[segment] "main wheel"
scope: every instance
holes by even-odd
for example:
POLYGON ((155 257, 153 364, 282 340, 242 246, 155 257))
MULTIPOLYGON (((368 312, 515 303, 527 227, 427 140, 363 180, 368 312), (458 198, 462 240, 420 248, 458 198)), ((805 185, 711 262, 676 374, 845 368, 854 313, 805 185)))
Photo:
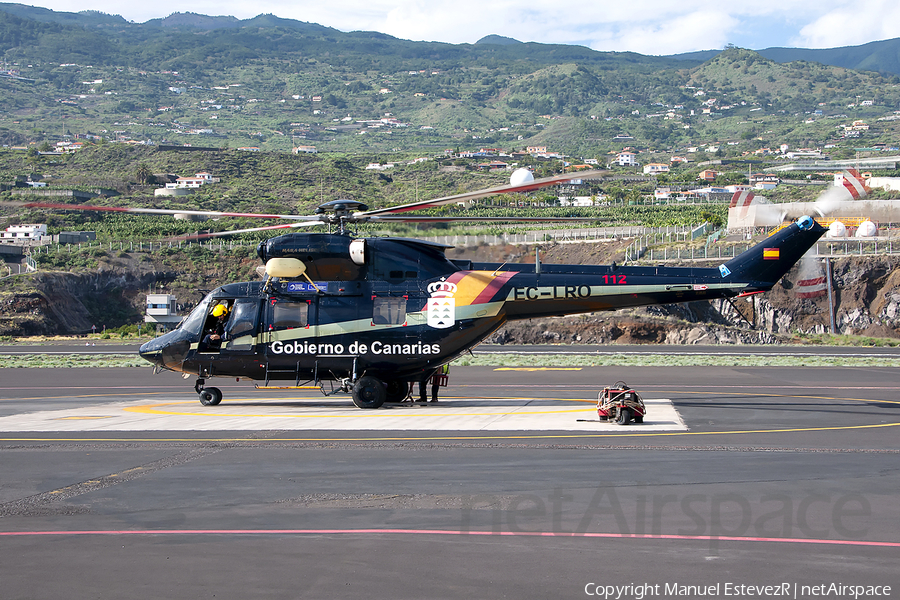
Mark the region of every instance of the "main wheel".
POLYGON ((633 417, 633 413, 632 409, 628 408, 622 408, 619 412, 616 421, 617 424, 622 425, 626 425, 631 421, 633 417))
POLYGON ((372 409, 378 408, 383 405, 387 396, 385 384, 380 380, 374 377, 368 376, 364 376, 359 379, 354 386, 351 393, 354 404, 359 408, 372 409))
POLYGON ((222 393, 218 388, 212 387, 204 387, 199 394, 199 398, 202 405, 207 406, 214 406, 219 404, 222 399, 222 393))
POLYGON ((392 380, 386 381, 386 402, 395 403, 404 401, 409 393, 409 385, 406 381, 392 380))

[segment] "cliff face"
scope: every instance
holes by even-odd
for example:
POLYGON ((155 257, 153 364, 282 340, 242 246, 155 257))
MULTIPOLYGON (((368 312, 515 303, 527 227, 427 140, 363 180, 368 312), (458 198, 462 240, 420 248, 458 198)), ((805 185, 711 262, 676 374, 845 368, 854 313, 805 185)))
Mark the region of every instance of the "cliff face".
POLYGON ((0 283, 0 336, 42 335, 67 335, 88 333, 94 325, 98 330, 143 322, 147 292, 173 293, 183 309, 190 309, 208 292, 221 284, 255 278, 254 271, 259 262, 249 247, 230 249, 224 247, 216 250, 192 248, 182 251, 156 250, 152 253, 116 251, 97 253, 94 268, 70 272, 45 270, 3 279, 0 283))
POLYGON ((145 273, 105 271, 91 273, 39 272, 29 275, 27 280, 16 282, 15 287, 0 287, 0 335, 66 335, 90 332, 93 325, 100 331, 105 326, 117 326, 142 320, 146 291, 158 281, 159 273, 145 273))
MULTIPOLYGON (((657 343, 680 344, 732 343, 777 343, 790 333, 826 333, 829 329, 828 299, 826 294, 811 297, 807 283, 825 275, 819 260, 800 263, 770 292, 748 298, 647 307, 640 309, 509 323, 489 340, 498 343, 657 343)), ((225 283, 252 278, 258 259, 220 255, 204 269, 198 262, 176 269, 144 259, 105 264, 94 273, 39 272, 0 281, 0 336, 73 334, 89 332, 92 325, 112 327, 142 321, 146 293, 152 289, 175 294, 179 302, 189 307, 198 301, 203 293, 225 283)), ((881 256, 868 258, 852 257, 833 260, 835 319, 839 333, 900 338, 900 256, 881 256)), ((593 264, 621 261, 621 252, 627 242, 545 245, 540 249, 544 263, 593 264)), ((489 262, 534 261, 534 249, 521 246, 485 246, 449 251, 449 256, 489 262)))

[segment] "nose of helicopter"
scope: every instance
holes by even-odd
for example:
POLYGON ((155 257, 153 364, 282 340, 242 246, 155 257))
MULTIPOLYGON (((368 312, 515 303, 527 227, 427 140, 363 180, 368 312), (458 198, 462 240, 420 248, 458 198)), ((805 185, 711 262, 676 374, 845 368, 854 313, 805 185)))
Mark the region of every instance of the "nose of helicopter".
POLYGON ((141 345, 139 350, 139 354, 142 358, 155 365, 161 366, 163 365, 162 356, 162 347, 157 340, 151 340, 141 345))
POLYGON ((180 370, 180 366, 190 350, 191 342, 196 341, 194 337, 180 330, 173 330, 140 346, 139 353, 141 357, 156 366, 163 369, 180 370))

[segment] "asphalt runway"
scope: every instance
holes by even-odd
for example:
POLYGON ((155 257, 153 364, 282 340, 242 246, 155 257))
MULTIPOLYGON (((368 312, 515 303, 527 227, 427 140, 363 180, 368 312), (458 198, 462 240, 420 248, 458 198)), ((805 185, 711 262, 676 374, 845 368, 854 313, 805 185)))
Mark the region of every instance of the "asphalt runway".
POLYGON ((452 370, 450 386, 437 405, 400 405, 374 411, 355 410, 346 395, 326 398, 306 390, 255 390, 245 382, 211 380, 226 394, 220 407, 201 407, 188 379, 147 369, 5 369, 0 375, 0 598, 532 598, 857 597, 897 597, 900 592, 900 448, 900 385, 895 368, 611 368, 498 370, 484 366, 452 370), (598 388, 623 379, 650 401, 647 425, 622 426, 590 420, 598 388), (668 405, 683 425, 654 428, 651 416, 668 405))
MULTIPOLYGON (((660 355, 708 354, 744 356, 751 355, 810 356, 900 356, 900 347, 815 346, 811 345, 734 345, 730 346, 645 344, 639 345, 615 344, 535 344, 523 345, 501 344, 481 344, 473 351, 477 354, 571 354, 588 355, 599 354, 660 355)), ((18 344, 0 345, 0 355, 57 354, 111 354, 136 355, 140 344, 104 340, 91 346, 70 341, 46 342, 38 345, 18 344)))

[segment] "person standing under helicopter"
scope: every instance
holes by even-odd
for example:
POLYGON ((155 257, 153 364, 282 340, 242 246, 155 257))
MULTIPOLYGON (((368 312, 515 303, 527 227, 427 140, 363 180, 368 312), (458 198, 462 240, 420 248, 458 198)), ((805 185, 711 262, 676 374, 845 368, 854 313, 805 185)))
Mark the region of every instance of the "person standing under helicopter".
MULTIPOLYGON (((431 402, 434 403, 438 402, 438 391, 439 387, 446 386, 449 373, 449 364, 444 364, 429 378, 432 386, 431 393, 431 402)), ((427 384, 429 380, 426 379, 419 382, 419 402, 423 403, 428 402, 427 397, 427 384)))

